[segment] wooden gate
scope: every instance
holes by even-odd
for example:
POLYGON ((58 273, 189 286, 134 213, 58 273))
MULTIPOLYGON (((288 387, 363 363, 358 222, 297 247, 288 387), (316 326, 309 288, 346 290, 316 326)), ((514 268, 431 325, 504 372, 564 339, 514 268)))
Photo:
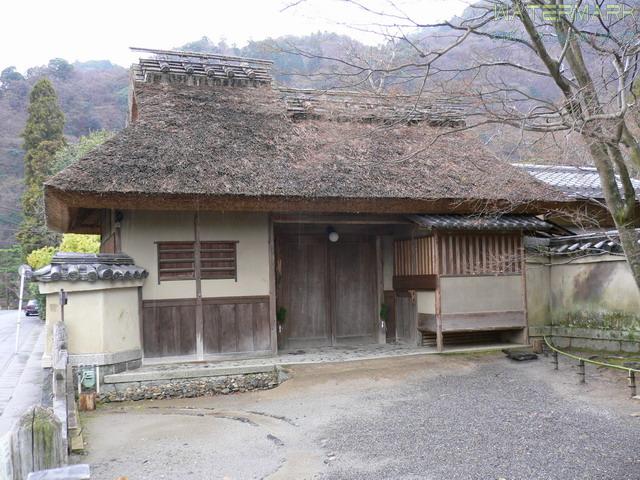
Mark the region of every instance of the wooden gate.
POLYGON ((325 236, 309 235, 282 235, 277 239, 277 291, 278 307, 284 307, 287 311, 283 334, 287 348, 332 345, 344 343, 372 343, 376 341, 377 311, 378 306, 377 291, 377 270, 375 240, 370 236, 354 236, 342 235, 337 243, 330 243, 325 236))

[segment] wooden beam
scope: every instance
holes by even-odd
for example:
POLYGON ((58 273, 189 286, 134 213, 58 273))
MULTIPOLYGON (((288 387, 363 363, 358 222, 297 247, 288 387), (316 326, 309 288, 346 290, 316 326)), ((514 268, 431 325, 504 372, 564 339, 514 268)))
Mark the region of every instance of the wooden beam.
POLYGON ((396 275, 393 276, 393 287, 395 291, 420 290, 435 290, 437 285, 437 275, 430 274, 428 275, 404 275, 400 276, 396 275))

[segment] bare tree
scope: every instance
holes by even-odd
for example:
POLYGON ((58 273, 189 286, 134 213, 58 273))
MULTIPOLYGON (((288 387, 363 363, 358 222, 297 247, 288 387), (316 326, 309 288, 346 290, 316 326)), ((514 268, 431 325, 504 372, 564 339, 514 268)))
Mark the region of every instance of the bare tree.
POLYGON ((630 178, 633 171, 640 171, 640 151, 637 101, 640 47, 640 7, 639 2, 594 0, 567 3, 563 0, 482 0, 468 8, 461 17, 435 24, 424 23, 406 13, 391 0, 387 8, 379 10, 366 0, 344 0, 373 19, 367 26, 357 25, 357 29, 369 28, 383 36, 385 48, 392 44, 402 52, 378 61, 359 62, 357 58, 331 58, 342 67, 342 84, 348 71, 354 85, 373 85, 377 90, 400 81, 417 96, 436 93, 464 97, 473 105, 466 128, 495 124, 511 126, 525 132, 552 135, 577 135, 582 139, 599 174, 607 207, 615 223, 635 281, 640 289, 640 246, 635 228, 640 226, 640 210, 630 178), (382 84, 371 79, 383 79, 382 84))

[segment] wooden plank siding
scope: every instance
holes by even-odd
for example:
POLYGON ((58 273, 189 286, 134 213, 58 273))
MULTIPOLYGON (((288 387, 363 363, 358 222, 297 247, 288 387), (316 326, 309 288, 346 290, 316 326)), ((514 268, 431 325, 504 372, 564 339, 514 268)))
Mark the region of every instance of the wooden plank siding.
MULTIPOLYGON (((204 355, 236 353, 264 352, 272 350, 269 311, 269 296, 254 296, 250 297, 236 297, 202 298, 204 355)), ((143 320, 142 328, 146 357, 192 355, 196 354, 196 322, 197 298, 189 299, 143 300, 142 304, 143 320)))

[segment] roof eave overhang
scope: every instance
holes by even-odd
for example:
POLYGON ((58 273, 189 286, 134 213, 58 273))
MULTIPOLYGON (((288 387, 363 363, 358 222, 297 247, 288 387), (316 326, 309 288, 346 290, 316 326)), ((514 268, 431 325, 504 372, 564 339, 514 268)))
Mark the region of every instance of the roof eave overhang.
POLYGON ((552 209, 566 210, 572 202, 564 201, 531 201, 517 205, 505 200, 486 200, 449 198, 433 199, 398 198, 324 197, 217 195, 193 194, 148 194, 133 192, 113 192, 103 193, 62 190, 51 185, 45 185, 45 202, 47 225, 52 229, 59 232, 76 232, 80 230, 95 227, 82 225, 77 222, 77 216, 82 209, 161 210, 188 211, 197 210, 220 211, 274 212, 343 213, 374 213, 407 214, 419 213, 440 214, 450 213, 465 214, 480 213, 489 209, 508 209, 509 212, 519 214, 539 214, 552 209))

